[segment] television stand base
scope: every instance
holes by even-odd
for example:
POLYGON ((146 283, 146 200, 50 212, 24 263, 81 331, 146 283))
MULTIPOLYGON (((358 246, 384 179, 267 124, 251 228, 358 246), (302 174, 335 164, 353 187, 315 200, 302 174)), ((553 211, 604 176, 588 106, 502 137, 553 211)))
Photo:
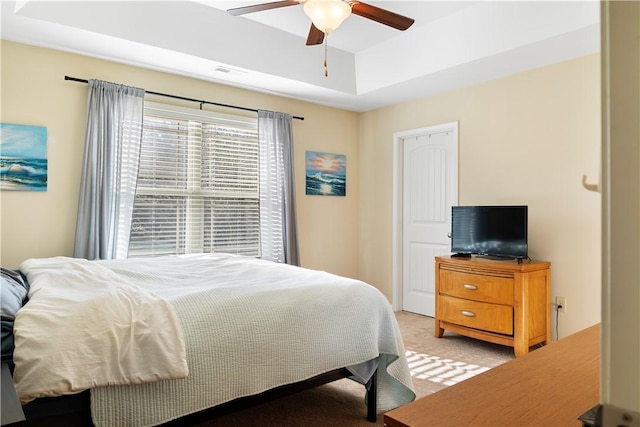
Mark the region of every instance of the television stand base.
POLYGON ((488 255, 478 255, 479 258, 482 258, 490 260, 499 261, 504 261, 515 260, 518 258, 506 256, 488 255))
POLYGON ((451 257, 456 258, 471 258, 472 255, 471 254, 463 253, 454 253, 456 254, 452 254, 451 257))

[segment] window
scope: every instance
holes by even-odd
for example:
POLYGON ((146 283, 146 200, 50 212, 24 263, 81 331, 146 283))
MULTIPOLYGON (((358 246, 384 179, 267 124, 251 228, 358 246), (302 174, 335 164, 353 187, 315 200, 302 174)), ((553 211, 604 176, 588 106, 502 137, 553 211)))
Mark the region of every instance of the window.
POLYGON ((223 252, 260 257, 259 193, 259 149, 256 119, 211 113, 195 110, 145 103, 145 108, 139 170, 128 257, 209 252, 223 252))

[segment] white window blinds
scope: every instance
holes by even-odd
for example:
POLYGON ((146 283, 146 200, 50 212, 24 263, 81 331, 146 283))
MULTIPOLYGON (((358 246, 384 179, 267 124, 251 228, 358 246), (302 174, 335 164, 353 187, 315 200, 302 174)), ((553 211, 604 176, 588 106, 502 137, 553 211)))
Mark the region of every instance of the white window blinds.
POLYGON ((256 119, 218 114, 146 103, 138 181, 128 257, 209 252, 225 252, 260 257, 259 211, 259 155, 256 119))

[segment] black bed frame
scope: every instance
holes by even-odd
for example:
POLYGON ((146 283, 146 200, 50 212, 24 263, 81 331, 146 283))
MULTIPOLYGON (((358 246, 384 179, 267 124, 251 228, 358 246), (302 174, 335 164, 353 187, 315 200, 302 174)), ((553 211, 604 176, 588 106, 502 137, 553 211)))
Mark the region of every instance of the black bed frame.
MULTIPOLYGON (((352 377, 351 372, 346 368, 340 368, 316 376, 300 382, 280 386, 258 394, 239 398, 180 418, 161 425, 165 427, 183 427, 190 426, 234 412, 274 400, 344 378, 352 377)), ((31 427, 46 427, 93 426, 90 408, 90 395, 88 390, 74 395, 38 399, 23 406, 24 413, 27 421, 15 425, 25 425, 31 427)), ((367 421, 376 422, 377 414, 377 370, 365 386, 369 393, 367 400, 367 421)))

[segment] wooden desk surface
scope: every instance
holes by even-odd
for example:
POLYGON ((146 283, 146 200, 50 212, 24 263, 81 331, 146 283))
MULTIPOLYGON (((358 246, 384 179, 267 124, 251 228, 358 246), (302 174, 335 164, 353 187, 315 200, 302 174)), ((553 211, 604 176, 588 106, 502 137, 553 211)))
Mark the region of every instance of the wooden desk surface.
POLYGON ((600 325, 598 324, 559 340, 469 379, 384 414, 384 423, 390 427, 417 427, 436 426, 440 427, 485 426, 489 427, 508 426, 582 426, 578 417, 599 403, 600 365, 600 325))

